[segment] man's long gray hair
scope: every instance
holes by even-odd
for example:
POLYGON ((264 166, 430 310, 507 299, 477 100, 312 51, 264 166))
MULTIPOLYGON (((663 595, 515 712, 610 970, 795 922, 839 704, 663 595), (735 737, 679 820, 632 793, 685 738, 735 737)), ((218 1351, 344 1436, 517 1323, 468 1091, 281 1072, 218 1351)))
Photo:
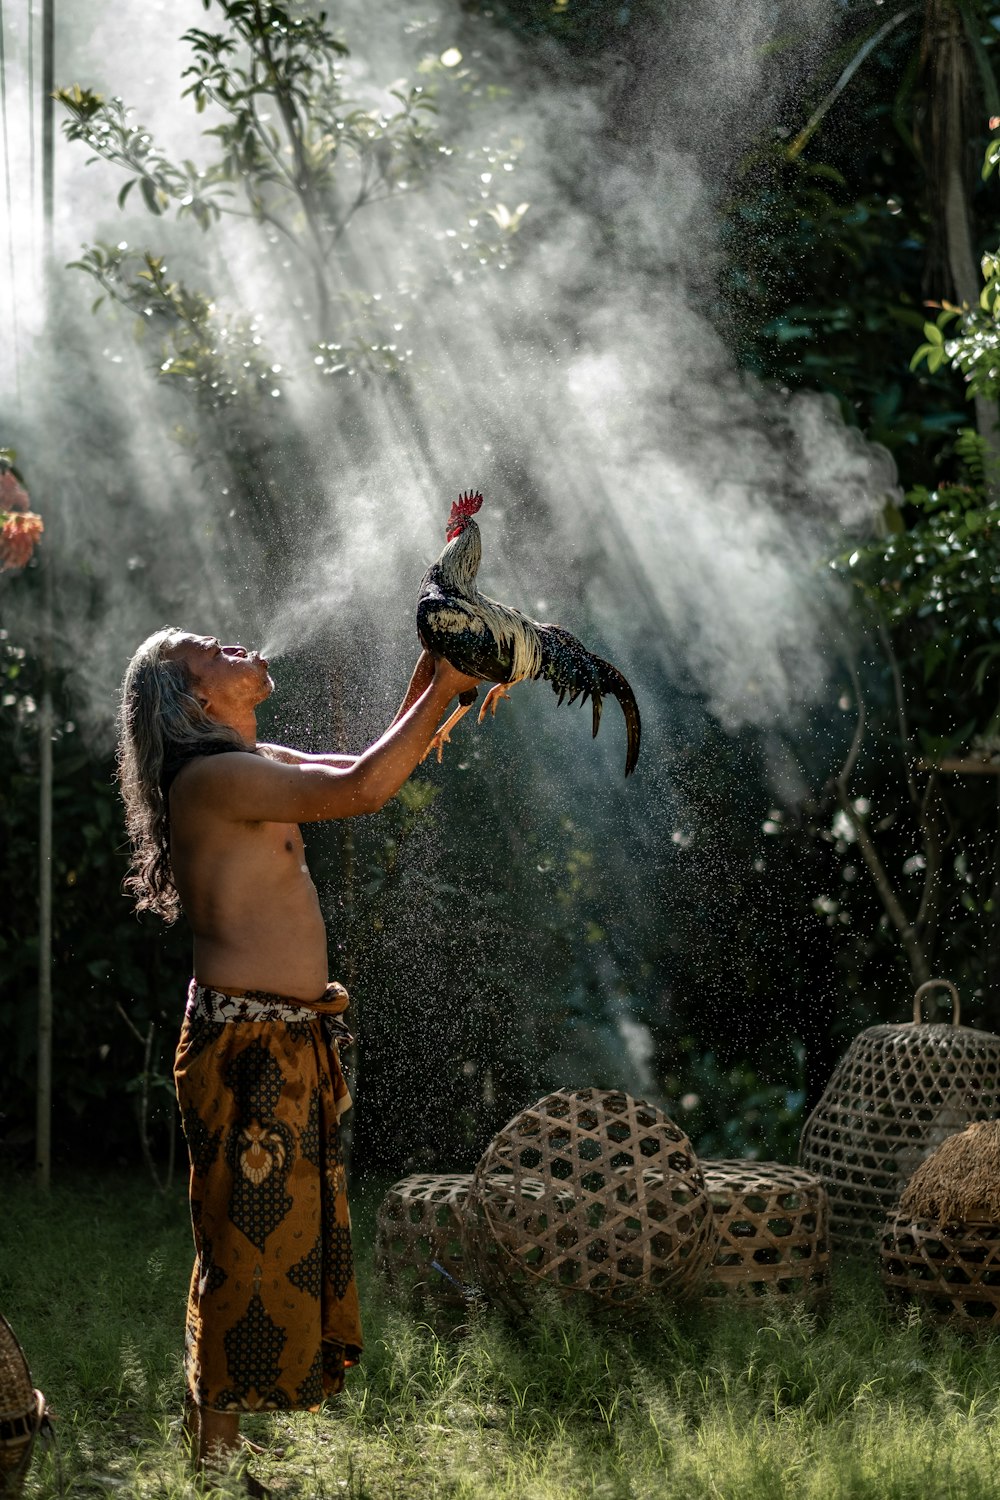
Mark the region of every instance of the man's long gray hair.
POLYGON ((135 899, 137 910, 153 910, 168 923, 175 921, 182 907, 174 882, 169 851, 169 813, 165 775, 192 756, 248 747, 236 731, 209 718, 196 697, 191 673, 184 661, 172 659, 167 653, 178 645, 186 633, 174 627, 166 627, 149 636, 135 652, 124 677, 118 723, 118 777, 133 854, 125 888, 135 899))

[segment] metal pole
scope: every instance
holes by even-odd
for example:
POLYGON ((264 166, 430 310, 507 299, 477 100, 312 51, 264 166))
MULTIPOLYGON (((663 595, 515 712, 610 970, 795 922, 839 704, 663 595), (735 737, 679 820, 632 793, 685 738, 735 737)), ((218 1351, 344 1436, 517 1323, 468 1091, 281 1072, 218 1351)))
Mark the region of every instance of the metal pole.
POLYGON ((48 1190, 50 1183, 51 1157, 52 1057, 53 1014, 52 993, 52 954, 53 728, 54 718, 51 685, 51 646, 52 568, 47 560, 42 562, 43 616, 41 647, 42 688, 38 722, 39 750, 39 927, 36 1128, 36 1182, 39 1189, 48 1190))
MULTIPOLYGON (((53 1028, 52 981, 53 719, 52 687, 53 577, 51 558, 43 551, 39 559, 42 576, 42 615, 40 637, 41 690, 38 725, 39 747, 39 940, 36 1121, 36 1185, 47 1192, 51 1177, 52 1042, 53 1028)), ((42 0, 42 132, 43 282, 47 322, 52 314, 51 283, 53 255, 54 178, 54 0, 42 0)))
POLYGON ((51 273, 53 248, 54 168, 54 102, 55 80, 54 57, 55 31, 55 0, 42 0, 42 176, 44 273, 47 281, 51 273))

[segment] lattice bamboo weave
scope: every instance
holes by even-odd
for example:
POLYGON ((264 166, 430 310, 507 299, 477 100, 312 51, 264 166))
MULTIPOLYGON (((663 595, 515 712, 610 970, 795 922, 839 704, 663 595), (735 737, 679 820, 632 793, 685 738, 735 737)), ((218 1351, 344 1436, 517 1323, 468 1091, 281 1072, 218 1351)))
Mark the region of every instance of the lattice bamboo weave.
POLYGON ((820 1101, 803 1130, 799 1157, 801 1166, 819 1177, 829 1193, 833 1245, 848 1252, 866 1252, 877 1238, 906 1181, 919 1163, 947 1137, 972 1122, 1000 1115, 1000 1037, 958 1025, 958 993, 945 981, 930 981, 916 992, 914 1024, 873 1026, 857 1036, 835 1070, 820 1101), (927 1024, 920 1021, 920 999, 926 989, 945 983, 954 1001, 953 1024, 927 1024))
POLYGON ((552 1093, 511 1120, 495 1138, 476 1168, 467 1203, 466 1237, 472 1267, 486 1291, 519 1308, 535 1287, 544 1286, 625 1307, 654 1291, 680 1292, 696 1283, 715 1247, 715 1228, 701 1170, 687 1136, 660 1111, 621 1092, 587 1089, 552 1093))
POLYGON ((9 1324, 0 1316, 0 1497, 7 1500, 20 1495, 30 1462, 34 1440, 45 1415, 45 1404, 41 1393, 33 1388, 25 1356, 9 1324))
POLYGON ((883 1284, 890 1296, 900 1300, 915 1300, 935 1319, 968 1329, 986 1329, 994 1331, 1000 1328, 1000 1225, 993 1223, 940 1224, 929 1220, 914 1220, 898 1211, 889 1217, 881 1241, 881 1272, 883 1284))
POLYGON ((829 1207, 826 1191, 814 1174, 773 1162, 726 1160, 703 1163, 706 1188, 720 1237, 704 1293, 705 1301, 733 1295, 748 1297, 775 1294, 817 1301, 828 1295, 830 1270, 829 1207))
POLYGON ((375 1265, 395 1295, 415 1306, 465 1307, 466 1301, 463 1290, 467 1276, 462 1239, 465 1204, 472 1174, 417 1174, 398 1181, 388 1192, 376 1215, 375 1265))

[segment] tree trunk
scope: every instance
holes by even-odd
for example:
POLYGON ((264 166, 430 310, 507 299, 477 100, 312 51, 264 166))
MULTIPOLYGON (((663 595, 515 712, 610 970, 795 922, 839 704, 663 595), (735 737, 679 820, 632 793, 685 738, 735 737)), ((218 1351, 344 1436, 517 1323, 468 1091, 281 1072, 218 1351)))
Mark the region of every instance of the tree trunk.
MULTIPOLYGON (((923 53, 928 72, 930 118, 924 154, 933 223, 939 225, 939 260, 944 260, 942 270, 957 301, 976 308, 983 282, 974 248, 972 231, 969 141, 975 102, 981 95, 975 61, 965 34, 962 15, 954 0, 929 0, 925 15, 923 53)), ((989 485, 992 500, 1000 497, 1000 439, 997 401, 977 396, 975 400, 976 426, 994 463, 989 485)))

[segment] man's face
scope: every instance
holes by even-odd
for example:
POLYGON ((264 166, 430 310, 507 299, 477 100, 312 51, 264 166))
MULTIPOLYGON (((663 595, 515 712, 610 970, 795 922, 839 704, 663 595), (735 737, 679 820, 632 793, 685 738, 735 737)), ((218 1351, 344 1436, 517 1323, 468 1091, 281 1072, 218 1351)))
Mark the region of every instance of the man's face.
POLYGON ((268 672, 268 662, 257 652, 249 652, 240 645, 221 645, 216 637, 183 635, 171 649, 169 654, 173 659, 184 661, 192 676, 196 695, 210 717, 225 723, 244 716, 267 698, 273 690, 274 684, 268 672))

